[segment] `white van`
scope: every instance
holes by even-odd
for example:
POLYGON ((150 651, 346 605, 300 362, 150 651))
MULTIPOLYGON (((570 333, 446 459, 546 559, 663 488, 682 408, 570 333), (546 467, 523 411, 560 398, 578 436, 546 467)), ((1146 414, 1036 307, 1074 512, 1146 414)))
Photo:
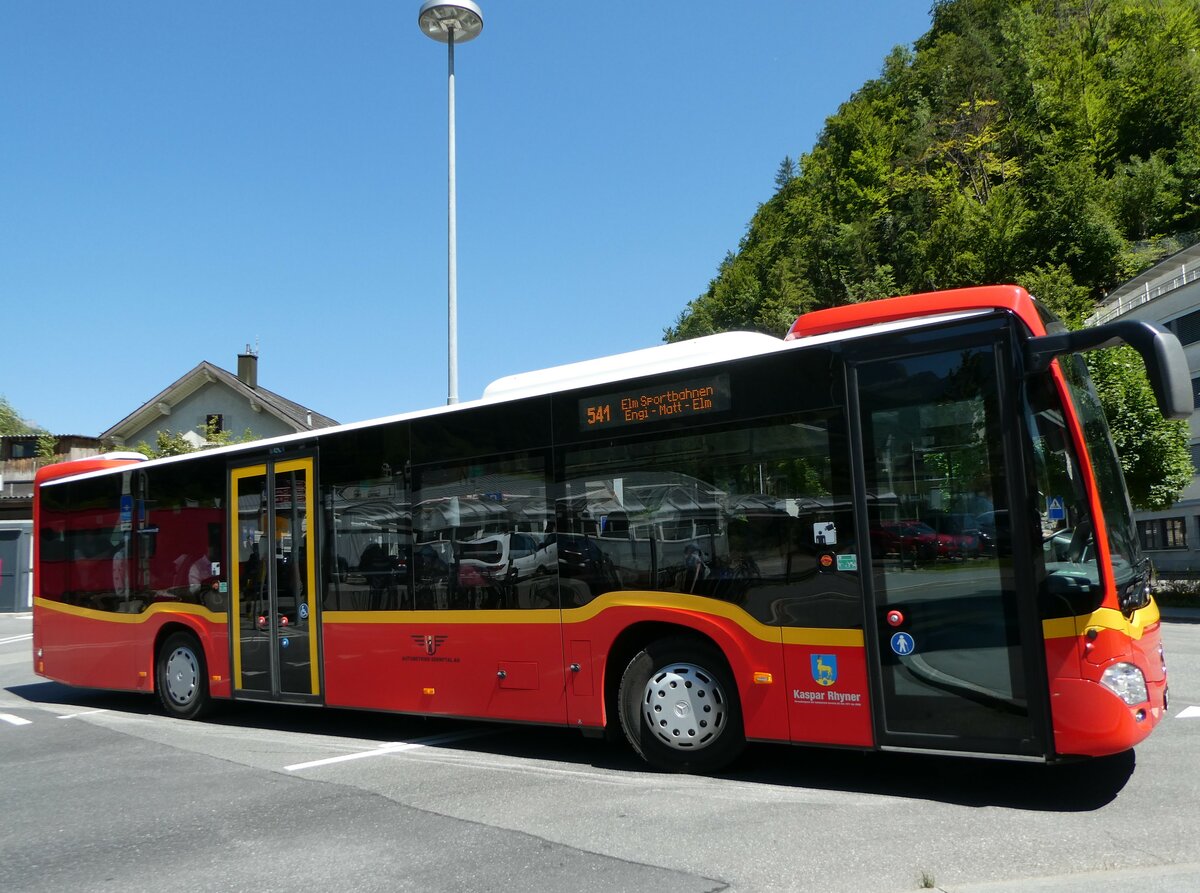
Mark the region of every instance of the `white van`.
POLYGON ((457 544, 460 582, 470 585, 487 585, 498 582, 511 582, 549 573, 557 569, 556 545, 552 536, 542 540, 530 533, 514 532, 487 535, 457 544))

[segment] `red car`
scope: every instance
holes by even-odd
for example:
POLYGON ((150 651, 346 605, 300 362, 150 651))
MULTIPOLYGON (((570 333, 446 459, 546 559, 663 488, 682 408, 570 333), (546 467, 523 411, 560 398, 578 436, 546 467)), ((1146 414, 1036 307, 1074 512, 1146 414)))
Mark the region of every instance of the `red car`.
POLYGON ((954 538, 940 534, 927 524, 918 520, 882 521, 878 526, 871 529, 872 554, 876 557, 885 557, 889 555, 897 555, 903 559, 916 559, 930 561, 940 557, 949 557, 954 547, 954 538))
POLYGON ((948 514, 937 514, 930 518, 930 523, 940 535, 949 540, 949 548, 944 557, 955 557, 959 558, 978 557, 981 551, 980 529, 974 516, 967 514, 948 514))

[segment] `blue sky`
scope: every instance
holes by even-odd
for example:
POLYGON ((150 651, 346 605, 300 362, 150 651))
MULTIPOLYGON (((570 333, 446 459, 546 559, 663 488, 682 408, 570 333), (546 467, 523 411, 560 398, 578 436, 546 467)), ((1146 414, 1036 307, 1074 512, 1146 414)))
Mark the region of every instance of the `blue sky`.
MULTIPOLYGON (((239 350, 258 344, 260 384, 344 423, 446 403, 446 48, 421 35, 416 23, 420 0, 212 0, 202 3, 6 0, 0 7, 0 300, 7 329, 0 336, 0 391, 20 414, 57 433, 100 434, 204 359, 233 371, 239 350)), ((662 3, 482 0, 483 35, 456 51, 458 191, 459 397, 465 402, 502 375, 653 346, 737 244, 757 206, 770 197, 780 159, 809 151, 825 119, 866 80, 877 76, 891 47, 910 44, 928 29, 931 0, 775 0, 774 4, 672 0, 662 3)))

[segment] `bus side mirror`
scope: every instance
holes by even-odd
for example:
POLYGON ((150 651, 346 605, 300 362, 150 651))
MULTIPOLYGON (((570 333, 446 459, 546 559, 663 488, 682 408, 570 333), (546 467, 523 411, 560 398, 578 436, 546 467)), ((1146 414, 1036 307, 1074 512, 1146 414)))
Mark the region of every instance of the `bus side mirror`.
POLYGON ((1190 417, 1195 407, 1190 382, 1190 374, 1182 346, 1175 335, 1160 325, 1145 321, 1123 320, 1096 327, 1033 338, 1026 345, 1027 368, 1032 372, 1045 372, 1054 358, 1061 355, 1114 346, 1124 343, 1134 348, 1142 356, 1155 397, 1161 412, 1167 419, 1181 419, 1190 417))

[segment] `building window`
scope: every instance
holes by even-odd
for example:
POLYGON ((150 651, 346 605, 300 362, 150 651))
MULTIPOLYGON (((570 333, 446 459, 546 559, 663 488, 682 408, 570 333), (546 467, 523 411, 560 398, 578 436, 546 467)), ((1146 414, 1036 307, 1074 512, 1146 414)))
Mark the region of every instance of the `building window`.
POLYGON ((1161 549, 1161 530, 1160 526, 1161 522, 1157 520, 1152 520, 1148 521, 1139 521, 1138 525, 1142 548, 1148 551, 1161 549))
POLYGON ((1187 549, 1186 520, 1182 518, 1141 520, 1138 525, 1142 549, 1149 551, 1177 549, 1187 549))
POLYGON ((1190 445, 1191 457, 1194 469, 1194 475, 1200 475, 1200 443, 1190 445))
POLYGON ((206 417, 206 432, 209 437, 223 433, 224 429, 223 424, 223 414, 208 414, 206 417))
POLYGON ((1177 335, 1182 344, 1186 345, 1200 341, 1200 311, 1194 311, 1167 323, 1166 327, 1177 335))

